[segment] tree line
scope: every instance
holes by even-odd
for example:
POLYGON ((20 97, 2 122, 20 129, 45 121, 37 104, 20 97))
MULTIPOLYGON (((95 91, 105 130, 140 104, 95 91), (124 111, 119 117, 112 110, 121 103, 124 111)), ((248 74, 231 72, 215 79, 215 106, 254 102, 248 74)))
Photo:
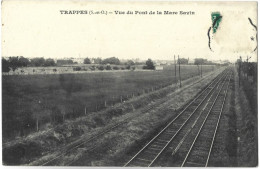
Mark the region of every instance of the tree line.
POLYGON ((9 72, 10 70, 15 71, 17 68, 22 67, 27 67, 29 66, 34 67, 38 67, 42 66, 45 67, 52 66, 56 66, 55 60, 50 58, 46 59, 42 58, 44 57, 40 57, 29 59, 22 56, 13 56, 11 57, 7 58, 9 59, 2 58, 2 71, 5 72, 9 72))
MULTIPOLYGON (((42 57, 38 57, 30 59, 26 58, 22 56, 12 56, 6 59, 2 57, 2 71, 5 72, 9 72, 10 70, 15 71, 17 68, 22 67, 44 67, 61 65, 68 64, 77 64, 77 62, 72 62, 74 61, 70 59, 66 60, 57 60, 57 63, 55 63, 54 59, 48 58, 49 59, 45 59, 42 57)), ((114 57, 110 57, 110 58, 103 59, 99 58, 95 58, 89 59, 91 58, 85 58, 84 60, 84 64, 88 64, 111 65, 125 65, 126 69, 130 69, 131 66, 136 65, 142 65, 146 63, 140 62, 135 62, 132 60, 128 60, 125 62, 121 62, 118 58, 114 57)), ((152 60, 148 59, 145 66, 142 68, 147 69, 155 69, 155 67, 152 60)), ((109 65, 108 67, 100 66, 100 69, 108 69, 109 71, 109 65)))
MULTIPOLYGON (((54 59, 48 58, 49 59, 45 59, 42 57, 38 57, 30 59, 26 58, 22 56, 12 56, 7 59, 3 58, 2 59, 2 71, 5 72, 9 72, 10 70, 15 71, 17 68, 22 67, 29 67, 27 66, 34 67, 44 67, 71 64, 77 64, 77 62, 72 62, 74 61, 70 59, 66 60, 57 60, 57 63, 55 63, 54 59)), ((110 65, 126 65, 126 69, 131 69, 129 68, 135 65, 144 65, 142 69, 149 69, 154 70, 155 68, 154 62, 150 59, 149 59, 145 62, 135 62, 132 60, 128 60, 124 62, 120 61, 119 59, 115 57, 111 57, 103 59, 99 58, 87 58, 89 57, 85 58, 83 63, 85 64, 89 64, 110 65)), ((194 61, 194 65, 203 65, 208 64, 206 65, 211 65, 216 64, 212 62, 202 58, 196 58, 194 61)), ((177 60, 177 64, 189 64, 189 59, 183 58, 181 58, 177 60)), ((100 69, 106 69, 105 67, 100 66, 100 69)), ((108 66, 107 70, 109 70, 108 66)))

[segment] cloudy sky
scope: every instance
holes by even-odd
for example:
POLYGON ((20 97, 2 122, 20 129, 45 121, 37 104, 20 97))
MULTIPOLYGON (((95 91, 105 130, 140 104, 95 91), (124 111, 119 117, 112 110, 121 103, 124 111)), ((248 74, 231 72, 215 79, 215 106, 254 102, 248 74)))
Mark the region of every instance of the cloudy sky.
POLYGON ((247 18, 251 19, 253 24, 257 26, 257 2, 152 2, 102 2, 98 1, 94 2, 78 1, 22 1, 8 0, 3 2, 2 7, 2 56, 14 56, 55 58, 74 57, 98 57, 105 58, 114 56, 122 59, 139 58, 143 60, 148 58, 157 59, 173 59, 174 55, 192 59, 198 57, 206 58, 210 60, 224 59, 228 59, 232 61, 236 60, 240 55, 244 58, 248 56, 252 57, 252 61, 257 60, 257 51, 253 51, 257 45, 256 38, 256 31, 247 18), (133 15, 116 15, 114 11, 146 11, 149 13, 151 11, 173 11, 178 13, 178 15, 133 15), (211 44, 212 52, 209 48, 208 30, 212 25, 211 12, 220 12, 222 19, 216 33, 210 32, 211 44), (102 11, 112 12, 112 14, 104 15, 92 15, 86 14, 62 15, 59 10, 71 10, 102 11), (195 15, 180 15, 180 11, 188 12, 193 11, 195 15))

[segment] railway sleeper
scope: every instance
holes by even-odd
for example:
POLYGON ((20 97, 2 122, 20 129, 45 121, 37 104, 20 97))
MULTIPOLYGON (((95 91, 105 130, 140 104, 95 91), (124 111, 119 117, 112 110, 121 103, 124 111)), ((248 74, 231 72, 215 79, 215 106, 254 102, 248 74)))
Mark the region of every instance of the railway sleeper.
POLYGON ((151 161, 143 158, 138 157, 138 158, 135 159, 141 161, 148 163, 149 165, 151 161))
POLYGON ((196 155, 207 154, 208 154, 209 148, 211 147, 203 147, 205 146, 201 147, 194 148, 192 154, 196 155))
POLYGON ((155 143, 151 145, 150 148, 154 148, 159 149, 163 148, 165 145, 166 144, 161 145, 163 144, 155 144, 155 143))
POLYGON ((160 151, 156 151, 156 152, 149 149, 148 149, 144 151, 144 153, 149 155, 153 155, 153 156, 158 154, 159 152, 160 151))
POLYGON ((137 157, 141 158, 145 158, 147 160, 152 161, 156 156, 159 152, 157 149, 157 151, 153 150, 155 151, 150 150, 149 149, 149 152, 145 151, 147 152, 144 152, 137 157), (152 152, 151 154, 150 151, 152 152))
POLYGON ((150 147, 149 148, 149 149, 158 151, 162 151, 161 150, 160 148, 150 147))
POLYGON ((208 156, 203 156, 199 154, 198 153, 195 157, 195 155, 191 157, 190 157, 188 161, 192 162, 196 162, 203 163, 204 162, 205 164, 207 157, 208 156))
POLYGON ((177 129, 176 131, 174 127, 173 129, 169 129, 164 132, 168 133, 172 133, 173 134, 177 132, 177 129))
POLYGON ((154 144, 156 144, 164 146, 166 143, 167 142, 161 142, 155 141, 154 144))
POLYGON ((158 141, 167 143, 169 140, 164 139, 160 138, 155 139, 158 141))
POLYGON ((205 165, 200 163, 192 162, 186 162, 185 168, 186 167, 204 167, 205 165))
POLYGON ((134 162, 130 164, 130 166, 143 167, 145 167, 149 165, 150 164, 148 164, 143 161, 136 161, 138 160, 134 161, 134 162))

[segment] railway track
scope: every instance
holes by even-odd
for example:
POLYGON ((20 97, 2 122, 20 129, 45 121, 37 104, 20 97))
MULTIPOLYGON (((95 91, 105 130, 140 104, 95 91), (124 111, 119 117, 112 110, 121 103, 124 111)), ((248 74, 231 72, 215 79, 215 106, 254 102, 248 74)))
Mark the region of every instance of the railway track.
POLYGON ((214 146, 214 142, 217 131, 222 113, 226 98, 227 94, 227 92, 231 77, 231 74, 227 79, 225 84, 223 84, 222 88, 223 90, 218 91, 218 95, 214 100, 212 105, 208 111, 206 116, 202 124, 199 129, 199 131, 195 137, 189 150, 185 157, 181 166, 196 167, 207 167, 209 163, 210 156, 212 151, 212 147, 214 146))
MULTIPOLYGON (((230 80, 231 72, 228 68, 225 71, 212 81, 209 86, 203 90, 195 99, 189 103, 185 109, 181 112, 164 128, 123 166, 139 166, 143 167, 156 166, 160 166, 160 161, 164 160, 160 157, 165 155, 165 151, 168 149, 172 150, 172 158, 175 158, 177 153, 178 154, 176 162, 178 165, 176 166, 199 166, 194 164, 196 163, 196 155, 203 153, 197 151, 198 145, 200 145, 201 152, 205 148, 204 144, 198 144, 202 143, 204 135, 199 133, 206 133, 213 130, 215 134, 218 127, 219 120, 221 115, 217 114, 218 110, 222 110, 224 103, 226 95, 227 88, 229 81, 227 82, 228 77, 230 80), (217 125, 213 125, 213 121, 216 119, 215 114, 219 115, 217 125), (191 139, 192 148, 189 148, 189 143, 191 139), (211 125, 211 128, 205 129, 209 126, 207 125, 211 125), (218 105, 222 102, 222 106, 218 105), (179 151, 183 149, 187 151, 179 151)), ((211 139, 210 150, 211 150, 215 139, 211 139)))
MULTIPOLYGON (((97 134, 89 138, 82 138, 73 142, 65 147, 61 148, 57 154, 56 156, 49 160, 45 160, 40 166, 45 166, 58 165, 59 161, 64 155, 69 153, 83 146, 84 147, 88 147, 86 144, 93 144, 94 141, 98 138, 107 133, 108 133, 118 127, 121 126, 126 123, 132 119, 136 117, 137 116, 130 116, 122 121, 105 129, 97 134)), ((141 110, 139 111, 144 113, 155 109, 158 111, 164 111, 171 106, 165 107, 161 107, 157 108, 158 106, 159 105, 165 102, 169 98, 165 98, 158 100, 156 103, 141 109, 141 110)), ((89 147, 87 151, 93 151, 95 148, 95 146, 89 146, 89 147)), ((73 164, 73 161, 67 161, 66 163, 65 161, 65 166, 73 164)), ((193 83, 194 84, 189 85, 189 87, 194 85, 198 83, 200 81, 204 79, 205 78, 201 79, 197 82, 193 83)), ((219 78, 220 76, 219 74, 215 79, 215 80, 219 78)), ((168 111, 173 111, 169 109, 168 111)))

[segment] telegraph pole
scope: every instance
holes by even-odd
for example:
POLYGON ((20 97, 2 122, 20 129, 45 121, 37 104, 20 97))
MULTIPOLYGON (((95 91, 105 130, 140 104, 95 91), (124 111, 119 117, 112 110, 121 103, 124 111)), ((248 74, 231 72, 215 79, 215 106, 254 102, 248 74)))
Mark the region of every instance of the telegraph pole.
POLYGON ((181 80, 180 67, 180 63, 179 54, 178 56, 179 68, 179 75, 180 87, 181 89, 181 80))
POLYGON ((176 73, 176 61, 175 56, 174 54, 174 59, 175 71, 175 82, 177 80, 176 73))
POLYGON ((246 75, 247 79, 248 81, 248 60, 249 60, 247 55, 247 60, 246 71, 247 77, 246 75))
POLYGON ((202 76, 202 62, 201 64, 201 78, 202 76))
POLYGON ((251 57, 249 59, 247 55, 247 68, 246 66, 247 74, 247 81, 248 79, 249 67, 249 62, 248 62, 251 57))
POLYGON ((241 73, 240 74, 241 70, 240 71, 241 67, 242 57, 240 55, 239 66, 239 73, 238 71, 239 77, 239 87, 240 87, 241 73))

